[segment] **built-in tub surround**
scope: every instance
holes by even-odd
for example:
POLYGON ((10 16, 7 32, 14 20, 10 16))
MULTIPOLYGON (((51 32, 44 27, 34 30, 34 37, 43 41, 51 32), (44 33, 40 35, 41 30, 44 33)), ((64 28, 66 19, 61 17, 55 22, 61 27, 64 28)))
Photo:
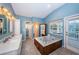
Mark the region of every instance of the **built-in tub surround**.
POLYGON ((42 36, 44 37, 39 37, 34 39, 34 43, 37 48, 40 52, 40 53, 46 55, 44 54, 48 54, 52 52, 62 46, 62 39, 51 37, 53 36, 42 36))
POLYGON ((44 37, 35 38, 35 40, 36 40, 44 47, 56 42, 62 40, 62 39, 57 38, 50 36, 42 36, 44 37))

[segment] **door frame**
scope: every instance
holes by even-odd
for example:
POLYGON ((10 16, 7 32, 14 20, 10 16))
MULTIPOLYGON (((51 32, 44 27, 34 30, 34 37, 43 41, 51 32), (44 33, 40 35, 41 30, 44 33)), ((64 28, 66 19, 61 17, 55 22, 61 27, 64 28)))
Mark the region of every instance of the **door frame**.
POLYGON ((66 45, 67 41, 66 36, 67 32, 66 34, 66 30, 68 26, 66 22, 68 22, 66 21, 73 19, 71 20, 79 18, 79 14, 75 14, 77 15, 68 16, 64 18, 64 48, 70 49, 70 50, 75 52, 79 54, 78 50, 79 52, 79 50, 76 49, 72 47, 67 47, 66 45))
MULTIPOLYGON (((25 21, 24 25, 25 29, 25 39, 26 37, 26 24, 32 25, 30 26, 33 27, 33 24, 31 20, 25 20, 24 23, 25 21)), ((32 39, 32 34, 33 36, 32 31, 32 27, 31 29, 31 34, 30 38, 32 39)))

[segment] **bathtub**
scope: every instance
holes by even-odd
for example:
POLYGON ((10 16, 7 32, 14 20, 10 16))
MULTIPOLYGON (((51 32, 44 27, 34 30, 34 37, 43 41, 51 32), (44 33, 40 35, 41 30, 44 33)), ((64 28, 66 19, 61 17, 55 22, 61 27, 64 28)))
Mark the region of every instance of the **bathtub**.
POLYGON ((39 37, 34 39, 34 43, 37 48, 41 54, 46 54, 44 55, 49 54, 55 50, 62 46, 62 39, 57 38, 50 36, 42 36, 44 37, 39 37))
POLYGON ((35 38, 35 40, 36 40, 44 47, 56 42, 61 40, 63 39, 56 38, 52 36, 46 36, 42 37, 35 38))

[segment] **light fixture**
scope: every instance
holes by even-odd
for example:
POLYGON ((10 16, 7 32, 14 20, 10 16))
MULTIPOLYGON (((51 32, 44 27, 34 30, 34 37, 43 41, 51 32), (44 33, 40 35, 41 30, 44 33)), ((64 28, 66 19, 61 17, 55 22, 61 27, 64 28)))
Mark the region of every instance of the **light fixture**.
POLYGON ((6 8, 5 9, 2 5, 2 7, 0 7, 0 14, 4 15, 10 20, 14 20, 16 18, 10 13, 12 12, 8 12, 10 11, 6 8))
POLYGON ((38 27, 38 23, 34 23, 36 24, 34 25, 37 30, 38 27))
POLYGON ((5 12, 7 12, 9 11, 5 8, 3 8, 4 13, 5 12))
POLYGON ((6 13, 8 14, 6 15, 11 16, 11 13, 9 12, 6 13))
POLYGON ((49 8, 52 6, 49 4, 46 6, 49 8))
POLYGON ((12 19, 14 19, 16 18, 12 16, 12 19))

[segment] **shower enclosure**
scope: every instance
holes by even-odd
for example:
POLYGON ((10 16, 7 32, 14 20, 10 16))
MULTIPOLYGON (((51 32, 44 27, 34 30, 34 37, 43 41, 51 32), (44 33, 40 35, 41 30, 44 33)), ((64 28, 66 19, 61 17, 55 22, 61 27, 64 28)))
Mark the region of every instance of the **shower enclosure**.
POLYGON ((65 33, 64 37, 65 41, 64 39, 65 43, 64 41, 65 44, 64 44, 66 48, 71 50, 77 53, 79 53, 79 16, 74 16, 70 17, 66 17, 64 20, 64 26, 65 24, 64 29, 64 33, 65 33))

